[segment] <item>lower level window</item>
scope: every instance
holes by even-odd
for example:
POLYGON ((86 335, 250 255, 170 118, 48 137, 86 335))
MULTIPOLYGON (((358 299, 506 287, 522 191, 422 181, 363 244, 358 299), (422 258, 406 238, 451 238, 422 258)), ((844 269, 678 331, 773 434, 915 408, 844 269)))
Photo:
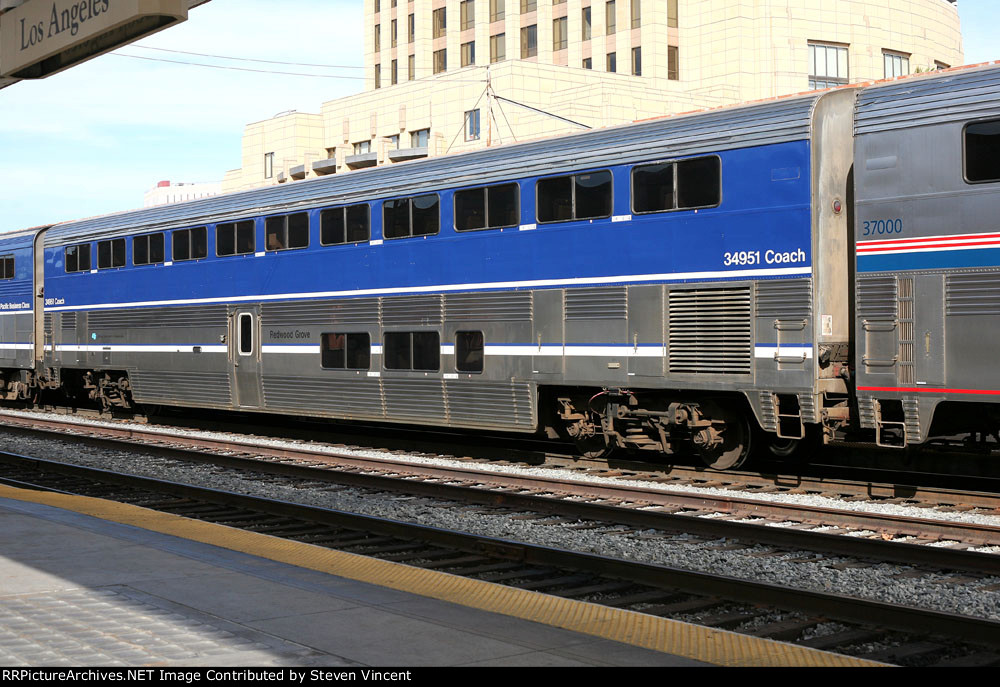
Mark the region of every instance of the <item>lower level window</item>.
POLYGON ((440 367, 440 335, 436 332, 389 332, 384 335, 384 365, 387 370, 395 370, 438 371, 440 367))
POLYGON ((484 364, 484 337, 482 331, 456 331, 455 362, 457 371, 471 373, 482 373, 484 364))
POLYGON ((366 370, 370 368, 370 337, 368 333, 323 333, 321 341, 322 367, 329 369, 366 370))

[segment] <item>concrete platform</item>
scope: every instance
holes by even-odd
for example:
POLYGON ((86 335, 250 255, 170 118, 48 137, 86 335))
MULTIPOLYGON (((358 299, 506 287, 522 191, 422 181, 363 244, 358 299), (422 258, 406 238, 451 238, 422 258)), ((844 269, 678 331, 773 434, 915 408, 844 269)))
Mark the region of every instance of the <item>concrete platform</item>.
POLYGON ((735 650, 721 647, 731 634, 621 611, 513 589, 533 609, 530 614, 518 611, 519 601, 501 598, 506 588, 451 576, 341 553, 202 523, 196 527, 209 533, 186 538, 163 533, 175 517, 116 504, 126 518, 85 514, 89 508, 107 508, 95 500, 0 487, 0 666, 686 666, 709 665, 845 665, 841 657, 736 635, 735 650), (302 566, 287 563, 269 547, 271 542, 304 558, 302 566), (633 615, 641 622, 653 622, 658 644, 630 626, 633 615), (676 634, 676 652, 653 649, 663 646, 664 627, 676 634), (368 582, 351 567, 356 558, 362 568, 378 570, 368 582), (412 593, 414 574, 427 588, 426 593, 412 593), (248 542, 263 542, 261 555, 250 555, 248 542), (122 523, 130 518, 151 519, 148 527, 122 523), (582 613, 588 625, 566 622, 567 612, 576 619, 582 613), (332 565, 344 568, 344 576, 322 571, 332 565), (561 608, 553 616, 544 608, 554 604, 561 608), (556 618, 538 623, 524 617, 556 618), (217 536, 221 546, 204 542, 217 536), (482 610, 496 606, 511 612, 482 610), (472 584, 455 593, 451 587, 472 584))

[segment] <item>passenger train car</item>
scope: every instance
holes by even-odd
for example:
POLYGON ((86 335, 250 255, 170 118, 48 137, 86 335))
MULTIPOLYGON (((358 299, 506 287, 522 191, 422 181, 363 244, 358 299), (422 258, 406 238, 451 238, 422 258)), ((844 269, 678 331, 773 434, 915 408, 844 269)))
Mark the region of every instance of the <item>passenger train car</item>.
POLYGON ((834 441, 848 431, 872 430, 878 444, 896 446, 925 442, 936 432, 994 432, 1000 424, 1000 373, 993 364, 1000 309, 1000 67, 985 67, 829 91, 412 162, 63 224, 0 237, 0 365, 6 399, 32 399, 47 389, 110 406, 166 405, 568 436, 590 455, 619 447, 660 454, 695 451, 713 468, 739 466, 757 440, 781 454, 813 434, 834 441))

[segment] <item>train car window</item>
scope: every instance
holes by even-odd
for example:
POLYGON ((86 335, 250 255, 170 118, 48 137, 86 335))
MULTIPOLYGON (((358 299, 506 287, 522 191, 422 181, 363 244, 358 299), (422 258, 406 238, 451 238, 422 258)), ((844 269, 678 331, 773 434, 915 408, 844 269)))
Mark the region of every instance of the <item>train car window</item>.
POLYGON ((482 373, 484 364, 484 337, 482 331, 456 331, 455 362, 457 371, 471 373, 482 373))
POLYGON ((720 203, 721 191, 720 158, 713 156, 680 161, 677 164, 677 196, 679 209, 715 206, 720 203))
POLYGON ((160 263, 164 262, 164 233, 157 233, 155 234, 133 237, 133 265, 143 265, 160 263))
POLYGON ((537 218, 539 222, 555 222, 571 220, 607 218, 612 214, 612 174, 608 171, 594 172, 539 180, 536 185, 537 205, 537 218))
POLYGON ((370 206, 366 204, 355 205, 325 210, 320 213, 321 229, 321 245, 342 245, 340 244, 366 242, 370 240, 370 206))
POLYGON ((455 227, 457 231, 468 231, 518 226, 519 222, 519 188, 517 184, 505 184, 496 186, 482 187, 457 191, 454 196, 455 214, 455 227))
POLYGON ((238 222, 216 224, 216 255, 223 256, 247 254, 255 252, 255 224, 253 220, 246 220, 238 222))
POLYGON ((440 340, 438 332, 388 332, 384 336, 383 363, 386 369, 393 370, 436 371, 440 370, 440 340))
POLYGON ((440 225, 439 198, 434 194, 383 201, 383 234, 385 238, 389 239, 438 234, 440 225))
POLYGON ((202 226, 193 228, 174 231, 172 235, 172 260, 181 261, 201 259, 207 257, 207 227, 202 226))
POLYGON ((1000 120, 974 123, 965 126, 965 177, 968 182, 976 183, 996 181, 1000 181, 1000 120))
POLYGON ((331 369, 366 370, 370 368, 370 335, 366 333, 324 333, 321 337, 321 363, 323 368, 331 369))
POLYGON ((90 258, 90 251, 91 247, 89 243, 85 243, 65 247, 65 272, 76 272, 89 271, 91 263, 90 258))
POLYGON ((721 201, 721 161, 717 155, 686 160, 637 166, 632 169, 632 212, 638 214, 718 206, 721 201))
POLYGON ((98 243, 98 269, 104 269, 115 268, 124 266, 126 261, 125 250, 125 238, 100 241, 98 243))
POLYGON ((307 213, 294 213, 296 214, 265 218, 266 251, 275 251, 305 248, 309 246, 309 221, 307 213))
POLYGON ((13 279, 15 275, 15 259, 13 255, 8 255, 0 257, 0 279, 6 280, 13 279))
POLYGON ((253 318, 252 314, 242 312, 239 316, 239 353, 244 356, 253 354, 253 318))

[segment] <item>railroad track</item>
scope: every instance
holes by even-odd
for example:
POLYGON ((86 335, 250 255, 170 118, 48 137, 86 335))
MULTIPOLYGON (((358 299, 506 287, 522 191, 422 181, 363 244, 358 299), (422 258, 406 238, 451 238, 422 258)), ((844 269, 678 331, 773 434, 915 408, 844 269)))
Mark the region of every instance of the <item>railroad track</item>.
POLYGON ((861 653, 866 658, 909 665, 990 665, 1000 660, 1000 622, 739 579, 453 531, 271 499, 4 453, 0 455, 0 475, 5 483, 24 488, 55 490, 112 500, 429 569, 440 570, 521 588, 684 620, 697 615, 702 624, 854 655, 861 653))

